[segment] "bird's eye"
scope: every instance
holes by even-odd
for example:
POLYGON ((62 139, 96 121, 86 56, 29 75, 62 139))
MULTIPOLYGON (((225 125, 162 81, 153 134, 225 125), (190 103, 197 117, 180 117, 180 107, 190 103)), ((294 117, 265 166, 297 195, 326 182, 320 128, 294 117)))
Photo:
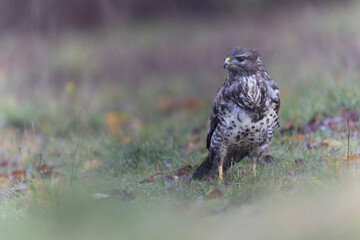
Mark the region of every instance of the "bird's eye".
POLYGON ((242 62, 246 59, 243 57, 238 57, 236 58, 238 62, 242 62))

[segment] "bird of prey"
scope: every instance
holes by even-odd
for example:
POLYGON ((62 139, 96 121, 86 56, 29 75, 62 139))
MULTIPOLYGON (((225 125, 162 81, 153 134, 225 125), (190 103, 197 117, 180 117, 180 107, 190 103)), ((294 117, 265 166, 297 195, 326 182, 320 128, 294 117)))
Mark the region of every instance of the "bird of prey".
POLYGON ((231 165, 240 161, 245 157, 251 157, 253 173, 256 177, 256 162, 271 143, 274 129, 279 128, 279 121, 278 114, 280 106, 279 89, 267 72, 258 52, 254 49, 248 48, 240 48, 236 47, 225 56, 223 68, 227 68, 228 72, 226 79, 221 85, 218 90, 211 109, 206 144, 208 151, 208 155, 204 161, 193 174, 193 179, 201 179, 206 176, 212 176, 218 173, 220 181, 223 181, 223 174, 231 165))

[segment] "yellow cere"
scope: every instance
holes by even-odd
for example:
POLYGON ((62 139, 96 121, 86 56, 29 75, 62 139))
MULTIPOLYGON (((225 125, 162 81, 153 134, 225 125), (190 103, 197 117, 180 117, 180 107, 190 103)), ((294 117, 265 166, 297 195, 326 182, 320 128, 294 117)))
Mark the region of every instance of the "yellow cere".
POLYGON ((228 57, 224 60, 228 63, 230 62, 230 58, 228 57))

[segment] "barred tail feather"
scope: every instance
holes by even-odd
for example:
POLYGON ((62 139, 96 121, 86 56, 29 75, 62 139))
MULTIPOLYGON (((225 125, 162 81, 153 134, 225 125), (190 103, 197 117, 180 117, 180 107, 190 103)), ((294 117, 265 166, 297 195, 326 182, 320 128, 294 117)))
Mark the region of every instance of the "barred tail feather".
POLYGON ((196 170, 192 176, 193 179, 198 180, 202 179, 206 176, 210 175, 210 171, 212 170, 212 161, 210 155, 211 154, 209 154, 202 163, 196 170))

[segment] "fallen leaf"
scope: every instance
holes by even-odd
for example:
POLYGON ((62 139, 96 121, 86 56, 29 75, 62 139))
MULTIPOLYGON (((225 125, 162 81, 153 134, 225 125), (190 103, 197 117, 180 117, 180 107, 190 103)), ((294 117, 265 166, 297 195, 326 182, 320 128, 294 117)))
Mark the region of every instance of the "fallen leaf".
POLYGON ((176 174, 167 176, 166 179, 177 181, 181 178, 189 178, 191 175, 193 168, 192 166, 188 165, 182 168, 178 169, 176 174))
POLYGON ((191 173, 193 169, 194 168, 190 165, 188 165, 184 167, 177 170, 177 174, 175 174, 179 177, 186 175, 187 176, 191 175, 191 173))
POLYGON ((206 195, 206 196, 210 198, 214 198, 223 196, 223 195, 222 191, 218 188, 217 187, 209 191, 206 195))

